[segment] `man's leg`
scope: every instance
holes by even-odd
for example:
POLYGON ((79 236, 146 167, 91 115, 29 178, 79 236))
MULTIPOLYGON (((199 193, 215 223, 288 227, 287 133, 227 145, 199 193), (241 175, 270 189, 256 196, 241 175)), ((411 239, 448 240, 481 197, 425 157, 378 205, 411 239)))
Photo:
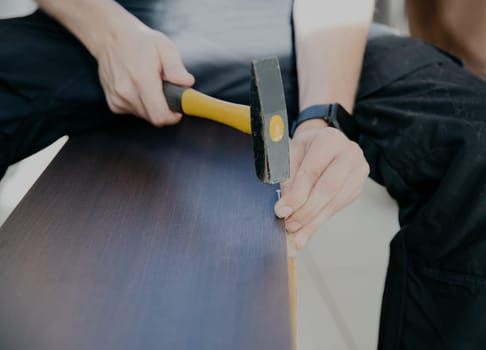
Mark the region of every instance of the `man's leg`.
POLYGON ((486 349, 486 83, 462 68, 457 61, 438 50, 413 39, 389 36, 369 41, 355 112, 355 117, 362 131, 360 143, 371 166, 371 177, 385 186, 400 206, 400 230, 390 244, 390 260, 383 299, 379 343, 379 350, 486 349))
POLYGON ((98 81, 96 62, 75 38, 59 25, 42 12, 37 12, 30 16, 10 19, 0 20, 0 179, 9 165, 47 146, 61 136, 97 127, 113 118, 107 108, 102 90, 98 81))

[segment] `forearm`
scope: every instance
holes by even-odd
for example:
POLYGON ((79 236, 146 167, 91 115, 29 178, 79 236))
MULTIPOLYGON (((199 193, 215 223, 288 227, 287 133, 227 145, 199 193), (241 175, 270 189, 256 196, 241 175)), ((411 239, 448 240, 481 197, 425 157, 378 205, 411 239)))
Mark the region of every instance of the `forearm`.
POLYGON ((116 2, 112 0, 37 0, 37 2, 42 9, 61 23, 79 39, 95 58, 98 52, 107 40, 115 38, 123 28, 123 26, 127 26, 127 21, 132 22, 136 25, 143 25, 137 19, 116 2))
POLYGON ((294 23, 297 57, 297 63, 299 86, 299 101, 301 110, 309 106, 317 104, 340 102, 348 111, 352 111, 362 63, 368 30, 371 22, 374 5, 374 0, 295 0, 294 7, 294 23))

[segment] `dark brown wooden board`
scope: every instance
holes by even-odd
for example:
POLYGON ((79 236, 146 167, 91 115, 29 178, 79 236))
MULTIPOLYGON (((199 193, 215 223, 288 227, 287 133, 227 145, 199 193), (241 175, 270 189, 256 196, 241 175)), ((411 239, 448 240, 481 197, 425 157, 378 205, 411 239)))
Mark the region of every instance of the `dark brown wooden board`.
POLYGON ((219 349, 285 350, 291 347, 288 283, 284 227, 273 215, 274 187, 259 183, 256 179, 252 156, 251 137, 209 121, 187 118, 177 126, 158 130, 141 123, 131 123, 116 129, 72 138, 44 173, 0 230, 0 349, 5 350, 106 350, 114 349, 147 350, 154 349, 189 350, 219 349))

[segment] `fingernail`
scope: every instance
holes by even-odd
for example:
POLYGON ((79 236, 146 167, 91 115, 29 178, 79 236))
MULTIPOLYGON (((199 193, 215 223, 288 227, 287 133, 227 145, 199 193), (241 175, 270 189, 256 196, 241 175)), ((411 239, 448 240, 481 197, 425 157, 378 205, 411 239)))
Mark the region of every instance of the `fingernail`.
POLYGON ((295 238, 296 245, 298 249, 302 249, 306 244, 308 240, 307 236, 304 234, 297 234, 295 238))
POLYGON ((292 233, 297 232, 302 226, 301 224, 295 221, 292 221, 286 224, 287 231, 291 232, 292 233))
POLYGON ((276 214, 279 218, 285 218, 291 215, 292 214, 292 210, 291 208, 286 206, 284 207, 277 206, 275 210, 276 214))

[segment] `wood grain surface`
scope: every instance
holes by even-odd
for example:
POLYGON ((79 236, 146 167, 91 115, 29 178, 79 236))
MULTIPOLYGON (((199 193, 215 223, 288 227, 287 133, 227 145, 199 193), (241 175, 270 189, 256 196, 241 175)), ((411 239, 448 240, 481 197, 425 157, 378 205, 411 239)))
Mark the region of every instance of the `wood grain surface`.
POLYGON ((0 349, 5 350, 21 350, 200 349, 285 350, 291 348, 291 342, 286 247, 283 225, 273 215, 274 187, 259 183, 256 179, 252 156, 251 137, 212 122, 186 118, 180 125, 159 130, 138 122, 124 124, 116 129, 72 138, 0 230, 0 349))

